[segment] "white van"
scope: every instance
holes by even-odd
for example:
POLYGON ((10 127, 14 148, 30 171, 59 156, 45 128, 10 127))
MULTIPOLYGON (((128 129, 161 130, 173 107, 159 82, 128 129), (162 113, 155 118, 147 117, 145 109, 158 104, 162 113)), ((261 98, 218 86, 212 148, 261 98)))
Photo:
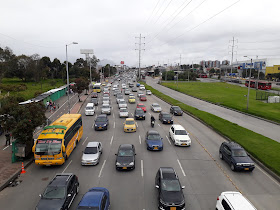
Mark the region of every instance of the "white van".
POLYGON ((217 210, 256 210, 256 208, 251 204, 249 200, 248 200, 239 192, 228 191, 226 192, 222 192, 220 196, 217 198, 216 209, 217 210))
POLYGON ((85 108, 85 115, 94 115, 95 111, 95 108, 94 103, 88 103, 85 108))

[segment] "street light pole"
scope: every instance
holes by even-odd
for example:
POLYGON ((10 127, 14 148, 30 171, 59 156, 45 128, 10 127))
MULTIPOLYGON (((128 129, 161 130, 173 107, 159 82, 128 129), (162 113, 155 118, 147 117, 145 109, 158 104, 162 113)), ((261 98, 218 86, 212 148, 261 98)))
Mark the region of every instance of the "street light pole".
POLYGON ((67 79, 67 88, 68 102, 68 112, 70 115, 70 105, 69 92, 70 88, 69 85, 69 78, 68 63, 68 56, 67 47, 72 44, 78 44, 77 42, 73 42, 69 44, 66 44, 66 65, 67 79))
MULTIPOLYGON (((251 73, 252 63, 252 58, 250 58, 251 62, 250 64, 249 79, 248 87, 247 100, 247 110, 248 112, 249 104, 249 100, 250 86, 251 73)), ((250 57, 247 56, 243 56, 248 58, 250 57)))

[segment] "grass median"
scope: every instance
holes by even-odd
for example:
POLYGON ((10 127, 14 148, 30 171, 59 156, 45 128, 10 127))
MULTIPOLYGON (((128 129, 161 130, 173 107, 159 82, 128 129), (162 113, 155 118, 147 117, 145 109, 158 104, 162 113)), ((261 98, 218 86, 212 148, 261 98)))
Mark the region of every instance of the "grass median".
POLYGON ((242 127, 236 124, 223 119, 214 115, 197 109, 193 107, 187 105, 164 94, 148 85, 144 84, 147 89, 151 90, 153 94, 165 101, 173 105, 181 106, 181 109, 195 116, 210 126, 216 131, 221 134, 238 143, 244 147, 248 152, 274 172, 280 176, 280 143, 242 127))
MULTIPOLYGON (((249 111, 246 110, 247 102, 247 97, 248 90, 245 86, 243 87, 226 83, 220 82, 211 83, 195 82, 179 82, 177 90, 177 85, 173 82, 164 82, 161 84, 167 87, 189 95, 211 102, 220 105, 244 112, 267 119, 280 123, 280 103, 265 103, 256 99, 256 89, 250 89, 249 106, 249 111)), ((263 90, 262 93, 266 93, 263 90)))

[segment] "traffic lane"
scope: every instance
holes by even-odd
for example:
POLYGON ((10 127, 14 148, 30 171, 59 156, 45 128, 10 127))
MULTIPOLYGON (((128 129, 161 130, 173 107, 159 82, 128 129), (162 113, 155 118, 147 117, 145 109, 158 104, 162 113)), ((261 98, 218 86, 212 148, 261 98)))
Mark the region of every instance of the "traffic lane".
MULTIPOLYGON (((219 159, 218 154, 219 149, 220 145, 226 139, 224 139, 216 133, 207 127, 196 120, 187 115, 182 116, 184 117, 174 117, 175 123, 179 122, 178 123, 182 125, 191 133, 190 135, 192 139, 192 148, 195 146, 194 142, 198 142, 201 147, 205 149, 210 156, 218 164, 219 170, 223 172, 227 176, 229 176, 229 181, 233 180, 232 181, 233 186, 235 186, 235 190, 239 190, 244 193, 250 200, 255 201, 254 203, 261 208, 270 209, 268 208, 279 206, 279 200, 270 198, 279 196, 279 185, 274 183, 276 182, 270 179, 273 179, 261 171, 259 167, 256 168, 253 173, 237 173, 232 172, 227 164, 219 159), (259 194, 263 195, 261 200, 257 198, 259 194), (271 202, 269 201, 274 200, 271 202)), ((176 153, 182 158, 185 154, 176 153)), ((222 191, 228 190, 232 188, 227 188, 222 191)), ((198 151, 193 154, 200 154, 198 151)))
POLYGON ((148 78, 147 80, 147 84, 167 95, 186 104, 199 109, 213 114, 227 120, 237 124, 243 127, 270 138, 280 142, 280 137, 277 132, 280 126, 269 122, 265 121, 240 113, 206 102, 184 94, 171 89, 165 87, 155 83, 155 80, 148 78))

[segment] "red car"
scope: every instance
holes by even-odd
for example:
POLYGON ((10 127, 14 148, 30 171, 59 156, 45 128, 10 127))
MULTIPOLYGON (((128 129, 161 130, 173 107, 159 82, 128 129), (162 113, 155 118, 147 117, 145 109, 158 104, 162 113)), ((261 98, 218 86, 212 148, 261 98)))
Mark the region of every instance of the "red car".
POLYGON ((98 93, 97 92, 93 92, 91 96, 91 98, 97 98, 98 97, 98 93))
POLYGON ((140 95, 140 101, 147 101, 147 99, 145 95, 140 95))
POLYGON ((138 105, 137 103, 137 108, 141 108, 145 113, 146 111, 146 107, 143 103, 139 103, 138 105))

